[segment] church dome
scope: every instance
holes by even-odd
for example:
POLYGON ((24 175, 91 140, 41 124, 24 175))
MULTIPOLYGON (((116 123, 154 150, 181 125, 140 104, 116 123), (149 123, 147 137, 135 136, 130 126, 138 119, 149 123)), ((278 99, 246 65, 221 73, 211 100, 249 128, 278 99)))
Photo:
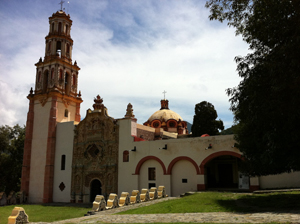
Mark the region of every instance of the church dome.
POLYGON ((162 120, 167 121, 170 119, 173 119, 177 121, 182 120, 183 120, 181 116, 177 113, 171 110, 167 109, 162 109, 157 111, 153 114, 152 114, 148 120, 150 122, 157 119, 157 120, 164 121, 162 120))
POLYGON ((183 121, 182 117, 177 113, 173 111, 168 108, 168 100, 164 99, 162 100, 161 101, 161 109, 157 111, 149 117, 149 118, 143 125, 152 127, 158 129, 162 128, 165 131, 171 132, 179 134, 184 134, 188 133, 186 121, 183 121))
POLYGON ((157 111, 149 117, 148 121, 147 122, 151 123, 152 121, 157 120, 161 121, 162 122, 166 122, 171 119, 178 121, 183 121, 182 117, 177 113, 169 109, 168 104, 168 100, 164 99, 165 100, 161 100, 161 109, 157 111))

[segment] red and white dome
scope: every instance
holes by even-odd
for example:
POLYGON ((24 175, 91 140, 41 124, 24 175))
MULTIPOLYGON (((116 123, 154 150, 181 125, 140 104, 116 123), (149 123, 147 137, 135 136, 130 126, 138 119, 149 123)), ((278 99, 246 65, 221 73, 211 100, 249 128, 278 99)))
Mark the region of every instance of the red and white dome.
POLYGON ((149 126, 155 128, 161 128, 165 131, 181 134, 186 134, 188 133, 187 128, 187 124, 182 118, 179 114, 169 109, 168 104, 168 100, 164 99, 165 100, 161 100, 161 109, 152 114, 149 118, 144 124, 145 126, 149 126))

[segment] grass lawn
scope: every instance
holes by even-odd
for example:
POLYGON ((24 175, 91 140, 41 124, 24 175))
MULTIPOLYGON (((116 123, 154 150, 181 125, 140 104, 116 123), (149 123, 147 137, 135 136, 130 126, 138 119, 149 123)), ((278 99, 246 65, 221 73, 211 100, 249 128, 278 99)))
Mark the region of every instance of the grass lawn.
POLYGON ((8 218, 11 214, 12 211, 14 207, 20 207, 24 208, 26 213, 29 217, 29 221, 32 222, 50 222, 67 219, 81 217, 91 209, 92 208, 74 207, 59 206, 37 205, 33 205, 24 204, 20 205, 16 205, 2 206, 0 208, 0 224, 4 224, 8 223, 8 218))
MULTIPOLYGON (((117 214, 145 214, 168 213, 184 213, 207 212, 245 212, 249 213, 277 211, 278 212, 290 212, 293 210, 300 210, 300 191, 296 191, 292 192, 263 194, 246 194, 236 193, 214 192, 203 192, 177 199, 166 201, 148 206, 143 207, 122 212, 117 214)), ((22 205, 13 205, 0 207, 0 223, 7 223, 9 217, 14 207, 23 207, 28 215, 30 222, 50 222, 74 218, 83 216, 87 211, 91 210, 91 207, 78 207, 56 206, 52 206, 48 204, 42 205, 31 205, 26 204, 22 205)))
POLYGON ((185 213, 208 212, 258 212, 279 211, 283 210, 288 213, 291 210, 300 210, 300 194, 299 190, 294 192, 264 194, 250 194, 214 192, 205 192, 199 193, 179 199, 171 200, 149 206, 143 207, 122 212, 117 214, 146 214, 169 213, 185 213))

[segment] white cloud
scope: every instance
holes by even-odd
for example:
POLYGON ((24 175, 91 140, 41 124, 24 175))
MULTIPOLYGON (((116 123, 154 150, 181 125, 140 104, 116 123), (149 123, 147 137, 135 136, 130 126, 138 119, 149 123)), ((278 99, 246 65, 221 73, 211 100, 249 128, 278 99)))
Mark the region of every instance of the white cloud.
MULTIPOLYGON (((132 103, 134 111, 139 123, 145 122, 154 112, 160 108, 160 99, 164 97, 162 93, 165 89, 170 103, 170 108, 180 114, 185 120, 192 122, 194 113, 194 105, 204 100, 212 102, 227 127, 231 126, 232 120, 232 113, 228 110, 229 106, 228 98, 225 93, 225 89, 236 86, 240 80, 235 71, 236 67, 233 56, 247 54, 247 46, 240 37, 235 37, 234 30, 229 28, 224 24, 208 21, 208 10, 204 8, 204 2, 191 1, 148 1, 70 1, 69 8, 73 24, 71 32, 74 43, 73 58, 81 68, 79 75, 79 88, 82 92, 83 102, 81 108, 81 116, 84 117, 87 109, 92 107, 94 97, 98 94, 102 97, 110 115, 116 118, 124 117, 128 102, 132 103)), ((8 35, 0 35, 0 40, 6 40, 10 44, 17 42, 18 47, 13 48, 13 52, 8 51, 9 47, 0 47, 0 58, 5 58, 4 63, 0 62, 1 79, 5 83, 14 83, 18 86, 29 88, 26 93, 16 89, 15 94, 23 94, 24 99, 35 79, 35 64, 39 57, 44 55, 44 38, 48 32, 48 25, 47 18, 52 14, 46 14, 42 11, 37 14, 43 20, 22 20, 22 26, 17 36, 15 28, 6 27, 8 35)), ((6 101, 1 103, 7 108, 4 117, 0 124, 14 123, 18 120, 13 105, 6 101)), ((9 18, 12 24, 20 24, 19 18, 9 18)), ((26 117, 26 111, 20 119, 25 123, 26 117)), ((3 95, 12 94, 9 91, 5 92, 1 91, 3 95)), ((14 88, 7 84, 7 89, 14 88)), ((19 101, 20 107, 25 107, 19 101)))

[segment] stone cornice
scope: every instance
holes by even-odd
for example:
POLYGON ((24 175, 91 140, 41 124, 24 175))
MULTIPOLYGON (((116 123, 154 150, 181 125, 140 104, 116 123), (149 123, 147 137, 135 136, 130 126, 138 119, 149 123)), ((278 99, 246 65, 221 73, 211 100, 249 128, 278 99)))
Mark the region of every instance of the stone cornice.
POLYGON ((83 101, 81 97, 74 97, 59 93, 60 92, 48 92, 50 93, 40 94, 30 94, 26 97, 30 100, 38 100, 43 104, 44 101, 51 97, 55 97, 65 100, 63 101, 68 101, 76 103, 82 103, 83 101))
POLYGON ((34 65, 37 66, 45 66, 58 63, 57 64, 65 66, 75 70, 77 71, 81 70, 79 69, 81 68, 76 65, 71 65, 73 64, 69 63, 58 57, 59 58, 55 58, 42 62, 38 62, 34 65))
POLYGON ((73 45, 73 41, 70 36, 65 35, 64 33, 60 34, 59 35, 56 31, 56 33, 52 34, 54 33, 50 33, 44 38, 47 40, 56 39, 54 38, 59 39, 65 39, 72 43, 73 45))
POLYGON ((69 13, 68 15, 63 11, 57 11, 55 14, 54 12, 50 18, 49 16, 49 21, 54 19, 56 18, 60 19, 64 19, 67 20, 71 25, 72 23, 72 19, 71 21, 69 13))

